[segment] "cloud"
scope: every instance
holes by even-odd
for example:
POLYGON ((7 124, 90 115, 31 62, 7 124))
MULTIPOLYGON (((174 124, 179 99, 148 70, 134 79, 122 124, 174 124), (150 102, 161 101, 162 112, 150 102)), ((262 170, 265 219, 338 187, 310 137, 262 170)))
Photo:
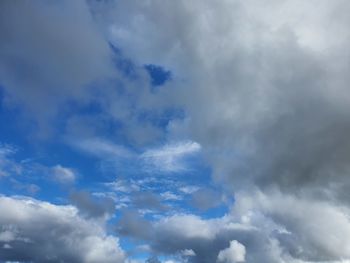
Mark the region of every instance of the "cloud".
POLYGON ((217 207, 223 203, 223 199, 221 193, 218 192, 208 188, 203 188, 198 190, 192 194, 191 204, 198 209, 203 210, 208 210, 208 209, 217 207))
POLYGON ((161 263, 157 257, 152 257, 148 259, 147 258, 146 263, 161 263))
POLYGON ((22 169, 23 169, 21 164, 15 161, 12 157, 16 152, 16 150, 13 146, 9 145, 1 145, 0 143, 0 179, 1 177, 5 177, 22 174, 22 169))
POLYGON ((162 173, 177 173, 186 171, 190 169, 187 163, 189 159, 200 151, 201 147, 198 143, 191 141, 186 141, 170 142, 157 148, 147 148, 140 152, 135 151, 116 144, 108 140, 104 140, 99 138, 92 138, 83 140, 72 142, 73 146, 82 151, 102 159, 106 168, 110 166, 126 173, 133 173, 144 172, 157 174, 162 173))
POLYGON ((90 218, 101 218, 107 217, 115 212, 115 204, 114 200, 108 197, 97 197, 92 195, 86 191, 75 191, 70 194, 70 199, 73 205, 74 205, 78 208, 82 215, 86 216, 90 218))
POLYGON ((280 225, 284 226, 286 231, 278 236, 280 244, 286 248, 293 257, 306 259, 310 261, 328 261, 345 259, 350 258, 349 242, 350 222, 349 218, 350 212, 349 208, 329 201, 298 198, 291 195, 284 195, 278 192, 265 195, 260 193, 255 199, 254 203, 259 205, 255 208, 251 207, 250 209, 260 211, 280 225), (324 237, 328 235, 328 239, 324 237))
POLYGON ((164 192, 160 194, 162 198, 162 199, 167 200, 174 201, 178 201, 183 199, 183 196, 182 196, 178 194, 173 193, 169 191, 165 191, 167 192, 164 192))
POLYGON ((230 242, 230 246, 228 248, 224 249, 219 252, 217 262, 235 263, 236 262, 244 262, 245 260, 245 253, 246 253, 244 245, 243 245, 235 240, 234 240, 230 242))
POLYGON ((153 227, 151 223, 140 216, 140 214, 135 211, 130 210, 126 210, 123 214, 116 227, 116 231, 121 235, 122 235, 138 239, 142 239, 147 240, 151 237, 153 229, 153 227))
POLYGON ((145 163, 148 169, 154 170, 158 170, 161 172, 178 172, 183 171, 188 169, 185 164, 184 161, 185 158, 196 153, 200 151, 201 147, 198 143, 190 141, 181 142, 169 144, 165 145, 160 148, 146 150, 141 156, 141 158, 145 163))
POLYGON ((53 175, 55 180, 60 183, 63 184, 71 184, 75 182, 76 178, 76 176, 73 170, 69 168, 61 166, 62 165, 55 165, 52 169, 53 175))
POLYGON ((120 249, 118 238, 106 234, 103 224, 88 220, 79 217, 77 209, 71 206, 59 206, 37 200, 2 196, 0 199, 0 210, 7 212, 0 215, 0 236, 2 237, 0 243, 0 261, 37 262, 87 262, 91 263, 98 262, 124 262, 125 257, 124 252, 120 249))
POLYGON ((131 196, 132 202, 132 203, 135 207, 139 209, 143 209, 159 211, 165 211, 169 208, 162 204, 161 199, 159 196, 153 193, 149 192, 141 192, 139 193, 135 193, 131 196))
POLYGON ((176 1, 151 1, 141 4, 136 1, 119 1, 116 5, 114 23, 110 28, 110 35, 129 56, 140 63, 152 63, 162 65, 174 72, 174 78, 171 84, 174 89, 164 90, 163 95, 174 104, 183 106, 187 116, 186 128, 194 141, 200 144, 213 170, 215 180, 226 184, 231 191, 256 186, 263 188, 275 186, 290 192, 307 189, 321 192, 332 187, 332 195, 339 199, 346 199, 347 180, 349 148, 346 137, 350 127, 347 115, 349 111, 349 98, 346 94, 349 68, 348 57, 344 51, 348 45, 349 35, 345 33, 339 36, 339 32, 346 32, 348 21, 345 10, 349 10, 350 5, 345 1, 323 2, 286 1, 282 3, 269 1, 269 10, 257 0, 244 1, 224 1, 219 4, 208 1, 176 1), (128 10, 128 15, 122 14, 124 8, 128 10), (307 22, 301 24, 302 19, 307 17, 307 22), (319 12, 314 11, 317 4, 319 12))
POLYGON ((99 138, 91 138, 89 139, 82 140, 78 141, 75 141, 71 142, 73 146, 89 154, 102 158, 110 158, 114 159, 119 158, 131 158, 133 157, 133 153, 124 147, 116 144, 110 141, 101 139, 99 138))
POLYGON ((181 254, 186 257, 191 257, 196 255, 194 251, 191 249, 186 249, 182 251, 181 250, 181 254))
MULTIPOLYGON (((195 215, 174 213, 149 221, 137 214, 125 212, 117 226, 118 233, 148 242, 153 252, 174 255, 190 249, 196 255, 189 257, 190 262, 213 263, 220 257, 225 261, 232 251, 237 255, 237 243, 229 243, 234 240, 245 247, 245 261, 262 263, 339 262, 349 258, 349 167, 350 145, 348 135, 350 130, 348 85, 349 81, 349 1, 288 0, 283 2, 272 0, 263 3, 257 0, 225 0, 218 2, 206 0, 98 1, 82 1, 57 3, 5 1, 0 4, 0 31, 4 40, 0 45, 0 76, 8 104, 20 104, 39 120, 48 119, 57 112, 58 106, 70 99, 83 103, 89 101, 86 85, 110 73, 110 51, 106 39, 97 30, 94 18, 101 25, 106 25, 106 38, 138 67, 150 64, 170 69, 172 80, 152 94, 148 89, 148 80, 140 71, 140 80, 120 82, 120 86, 102 87, 96 99, 103 118, 72 118, 67 133, 72 131, 77 148, 102 160, 104 166, 127 176, 145 171, 149 174, 178 173, 190 170, 190 158, 201 152, 210 166, 214 181, 236 197, 231 213, 217 219, 205 219, 195 215), (163 118, 162 111, 169 108, 179 108, 184 111, 185 119, 170 120, 165 128, 154 125, 151 121, 163 118), (101 131, 109 130, 107 137, 117 138, 137 147, 130 150, 113 141, 80 137, 81 132, 92 138, 102 138, 101 131), (106 127, 90 128, 101 120, 106 121, 106 127), (158 147, 149 148, 157 139, 166 143, 158 147)), ((90 197, 83 194, 76 197, 74 202, 87 219, 75 216, 85 222, 105 214, 107 209, 99 210, 90 197)), ((211 207, 216 198, 188 186, 181 186, 180 192, 191 194, 198 207, 211 207)), ((130 198, 136 207, 158 207, 161 202, 151 194, 130 198)), ((6 150, 0 157, 0 173, 4 176, 16 170, 6 150)), ((121 181, 113 185, 117 191, 134 195, 137 188, 121 181)), ((20 247, 32 238, 33 233, 17 237, 20 247)), ((8 256, 9 247, 17 248, 17 242, 1 246, 8 256)), ((5 229, 2 239, 13 238, 5 229)))
POLYGON ((190 214, 176 214, 162 217, 156 220, 148 220, 135 213, 130 213, 117 224, 118 233, 148 243, 153 252, 175 256, 180 255, 186 250, 192 250, 195 254, 187 258, 191 262, 234 262, 271 263, 290 262, 295 263, 318 262, 339 262, 350 257, 348 249, 350 240, 348 234, 350 222, 349 217, 350 212, 347 207, 336 205, 327 201, 302 198, 276 192, 264 193, 259 191, 254 193, 250 192, 237 194, 235 204, 230 212, 222 217, 211 219, 206 219, 190 214))
POLYGON ((1 83, 5 90, 6 98, 8 103, 18 105, 32 118, 42 124, 56 114, 59 106, 67 100, 77 98, 84 100, 85 93, 84 86, 103 77, 111 76, 112 70, 111 54, 107 42, 97 28, 93 20, 86 2, 82 0, 74 1, 61 1, 60 3, 40 1, 35 3, 24 1, 6 1, 1 1, 0 11, 1 9, 0 31, 3 40, 0 45, 0 71, 1 83))

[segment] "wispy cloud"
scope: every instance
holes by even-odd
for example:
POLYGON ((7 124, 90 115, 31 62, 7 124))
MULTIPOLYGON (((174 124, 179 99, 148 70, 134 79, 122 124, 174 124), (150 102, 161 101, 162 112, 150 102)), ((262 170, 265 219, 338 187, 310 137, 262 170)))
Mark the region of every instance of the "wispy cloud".
POLYGON ((199 152, 201 148, 200 144, 192 141, 183 141, 164 145, 159 148, 151 149, 146 151, 140 156, 146 165, 147 169, 156 170, 163 172, 177 172, 186 170, 189 168, 186 164, 185 159, 190 156, 199 152))
POLYGON ((10 145, 5 144, 5 145, 0 144, 0 177, 3 177, 13 175, 17 175, 21 173, 22 172, 22 168, 21 164, 15 161, 12 157, 17 151, 16 148, 10 145))
POLYGON ((113 167, 117 164, 119 169, 124 170, 125 167, 129 171, 131 170, 135 172, 160 173, 174 173, 186 171, 191 169, 188 160, 191 156, 198 154, 202 147, 196 142, 187 140, 185 141, 170 142, 159 147, 146 149, 140 152, 136 152, 121 145, 116 144, 110 141, 98 138, 94 138, 92 139, 88 139, 76 142, 72 142, 72 145, 78 149, 89 154, 98 157, 103 162, 108 162, 113 167))
POLYGON ((71 140, 70 142, 74 147, 94 156, 101 158, 119 158, 123 157, 126 158, 130 158, 134 157, 134 154, 123 146, 119 145, 107 140, 99 138, 91 138, 82 140, 75 141, 71 140))
POLYGON ((61 165, 54 165, 56 166, 52 167, 52 172, 56 181, 62 184, 70 184, 74 183, 76 179, 76 175, 74 171, 71 168, 65 167, 61 165))

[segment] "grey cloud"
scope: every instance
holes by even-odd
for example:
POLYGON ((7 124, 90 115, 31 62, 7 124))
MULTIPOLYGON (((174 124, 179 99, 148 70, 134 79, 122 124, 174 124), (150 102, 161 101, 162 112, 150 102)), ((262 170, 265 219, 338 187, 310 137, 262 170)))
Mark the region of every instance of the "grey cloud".
POLYGON ((160 260, 156 257, 152 257, 148 259, 147 259, 145 263, 161 263, 161 261, 158 261, 160 260))
POLYGON ((30 199, 6 197, 2 196, 0 199, 0 210, 7 213, 0 213, 0 261, 11 262, 50 262, 54 263, 63 262, 86 263, 109 262, 125 262, 125 256, 118 243, 118 238, 106 234, 103 223, 84 219, 77 215, 77 210, 71 206, 59 206, 48 203, 30 199))
POLYGON ((0 45, 0 80, 6 91, 7 101, 24 107, 31 117, 39 121, 46 120, 56 113, 58 105, 68 99, 79 98, 83 101, 87 92, 82 87, 102 77, 110 76, 112 72, 109 47, 103 36, 98 32, 85 1, 32 1, 5 0, 0 3, 0 31, 2 38, 0 45))
MULTIPOLYGON (((247 262, 291 262, 335 260, 348 259, 347 250, 342 246, 348 242, 338 233, 347 231, 347 208, 342 216, 339 207, 349 205, 349 166, 350 146, 348 138, 350 124, 348 116, 350 112, 348 90, 349 74, 348 29, 350 4, 345 1, 270 1, 262 3, 256 0, 240 1, 151 1, 146 2, 130 1, 116 1, 115 22, 110 31, 111 36, 129 56, 140 63, 154 63, 166 66, 174 72, 171 88, 160 93, 167 102, 183 106, 188 116, 181 130, 181 122, 177 122, 177 127, 169 126, 169 133, 173 136, 184 131, 200 144, 212 168, 215 181, 223 184, 230 193, 244 189, 250 194, 257 188, 265 191, 269 210, 265 207, 253 206, 251 213, 264 214, 254 219, 261 230, 233 234, 225 239, 225 246, 221 244, 220 250, 227 248, 230 240, 236 239, 247 248, 247 262), (285 226, 287 233, 274 232, 267 229, 270 221, 285 226), (337 236, 343 245, 318 236, 319 231, 325 236, 337 236), (330 219, 318 223, 318 228, 310 225, 313 217, 330 219), (277 197, 269 191, 276 187, 286 194, 277 197), (330 214, 336 215, 339 229, 331 223, 330 214), (278 203, 278 198, 287 203, 278 203), (256 251, 255 256, 250 253, 256 251)), ((193 249, 197 255, 206 255, 208 248, 203 252, 199 247, 211 248, 211 256, 197 257, 198 262, 204 258, 210 262, 215 262, 221 240, 218 235, 215 242, 202 238, 189 238, 174 225, 170 224, 153 239, 153 247, 165 252, 172 253, 181 249, 193 249)), ((258 199, 250 199, 250 203, 259 203, 258 199)), ((204 228, 197 222, 192 222, 198 228, 204 228)))
POLYGON ((104 197, 97 197, 90 194, 89 192, 85 191, 75 191, 70 194, 70 199, 72 203, 73 204, 77 207, 82 214, 87 216, 88 217, 95 218, 102 217, 113 214, 115 211, 115 203, 112 198, 104 197))
MULTIPOLYGON (((347 136, 350 130, 348 85, 349 81, 349 55, 348 48, 349 2, 341 0, 332 1, 296 0, 262 2, 255 0, 242 1, 226 0, 218 2, 198 0, 190 1, 142 1, 115 1, 115 9, 109 11, 111 21, 109 36, 129 56, 139 64, 154 63, 166 66, 174 72, 174 79, 167 89, 161 90, 154 99, 144 90, 138 90, 135 85, 130 85, 130 94, 138 94, 136 101, 144 107, 162 107, 166 104, 184 107, 188 116, 183 127, 170 128, 166 131, 175 138, 177 132, 185 130, 200 144, 213 170, 215 180, 224 184, 228 191, 246 190, 249 197, 257 186, 266 193, 252 198, 240 197, 234 207, 235 211, 248 207, 244 214, 237 213, 235 220, 203 220, 193 216, 167 217, 151 225, 132 214, 121 221, 120 232, 148 240, 155 251, 163 253, 177 253, 185 249, 191 249, 196 253, 193 262, 215 262, 219 252, 228 247, 230 241, 236 240, 246 246, 246 262, 299 262, 349 259, 348 231, 349 173, 350 144, 347 136), (275 194, 268 191, 275 186, 286 194, 275 194), (142 229, 148 226, 151 233, 142 229)), ((63 19, 55 9, 39 2, 34 4, 36 8, 24 1, 25 8, 18 9, 24 19, 18 25, 11 15, 18 1, 3 1, 0 29, 7 39, 1 45, 0 56, 5 58, 0 66, 0 75, 5 86, 15 87, 7 92, 16 96, 23 81, 28 79, 31 89, 20 93, 19 99, 27 98, 32 111, 40 111, 36 99, 48 101, 57 94, 61 97, 68 92, 66 88, 49 90, 40 88, 51 84, 51 76, 57 74, 62 81, 58 84, 64 88, 66 83, 81 84, 91 80, 89 73, 98 76, 89 66, 91 61, 84 61, 83 72, 73 76, 62 72, 62 53, 56 52, 56 45, 46 45, 49 41, 26 43, 28 27, 39 28, 35 35, 43 36, 41 27, 31 26, 37 20, 36 10, 44 8, 49 14, 59 16, 60 33, 63 21, 73 19, 63 19), (32 68, 32 62, 38 58, 38 49, 43 49, 55 63, 46 69, 45 59, 39 59, 32 68), (8 30, 4 21, 11 21, 13 30, 8 30), (13 64, 20 64, 24 71, 19 72, 13 64), (22 73, 33 72, 28 76, 22 73)), ((103 101, 107 112, 117 119, 130 120, 126 130, 138 138, 137 112, 129 111, 130 104, 120 99, 103 101)), ((82 50, 82 55, 105 54, 103 47, 96 50, 82 50)), ((159 206, 159 202, 151 198, 149 202, 135 200, 142 206, 159 206)), ((142 141, 157 137, 157 132, 151 129, 142 141)), ((89 29, 86 37, 73 33, 77 37, 89 40, 91 35, 89 29)), ((77 9, 84 6, 83 2, 76 2, 77 9)), ((80 44, 79 50, 73 61, 79 61, 80 44)), ((100 55, 96 55, 92 61, 99 61, 100 55)), ((74 69, 81 66, 73 62, 74 69)), ((68 50, 76 50, 76 45, 68 50)), ((101 46, 98 41, 94 47, 101 46)), ((37 23, 43 26, 48 23, 37 23)))
POLYGON ((162 204, 160 196, 157 195, 151 192, 141 192, 139 193, 135 193, 132 197, 132 201, 134 206, 139 209, 147 209, 159 211, 163 211, 168 210, 166 206, 162 204))
POLYGON ((191 203, 193 206, 201 210, 208 210, 208 209, 216 207, 222 204, 222 194, 218 192, 208 188, 202 188, 192 194, 191 203))
POLYGON ((116 227, 116 231, 121 235, 139 239, 146 240, 150 239, 153 231, 153 227, 151 223, 143 218, 142 217, 138 212, 131 210, 125 210, 122 214, 122 216, 118 222, 118 224, 116 227))
POLYGON ((118 226, 124 230, 117 233, 126 235, 145 241, 149 243, 154 253, 172 255, 175 257, 180 257, 187 262, 194 262, 198 263, 211 262, 216 262, 219 252, 229 246, 232 240, 237 240, 247 247, 246 262, 256 263, 259 262, 269 263, 273 262, 278 263, 285 257, 279 254, 279 247, 273 243, 277 240, 270 238, 268 233, 262 232, 248 224, 243 224, 239 222, 231 221, 224 217, 219 219, 205 220, 199 218, 193 215, 176 215, 164 218, 156 222, 151 223, 141 219, 139 215, 135 215, 128 214, 128 220, 124 220, 118 226), (192 256, 184 256, 182 252, 186 250, 193 250, 192 256), (126 228, 126 222, 134 222, 130 224, 126 228), (128 229, 128 232, 124 231, 128 229))
MULTIPOLYGON (((118 224, 118 233, 141 240, 148 243, 155 254, 167 254, 178 258, 184 250, 190 250, 194 252, 192 256, 187 258, 188 262, 216 262, 220 252, 230 247, 230 243, 235 240, 244 246, 244 251, 245 262, 252 263, 274 263, 339 262, 350 257, 349 252, 349 209, 324 201, 296 197, 278 192, 271 192, 267 194, 261 192, 239 193, 236 197, 236 203, 233 207, 231 213, 217 219, 202 219, 198 216, 178 214, 161 218, 156 221, 148 221, 135 213, 127 213, 118 224)), ((243 250, 241 246, 235 258, 242 258, 243 250)))
POLYGON ((349 218, 350 212, 349 208, 332 202, 321 200, 315 200, 304 198, 300 198, 289 195, 284 195, 278 192, 276 193, 270 193, 269 196, 262 194, 256 197, 256 203, 260 205, 255 210, 260 210, 267 216, 273 219, 276 223, 285 227, 286 231, 276 235, 281 245, 285 247, 293 257, 316 262, 341 260, 350 258, 349 240, 350 226, 350 222, 349 218))
POLYGON ((286 191, 314 191, 319 193, 330 189, 334 198, 346 199, 345 190, 349 183, 347 178, 350 147, 346 137, 349 132, 349 99, 347 92, 349 61, 347 50, 349 35, 345 33, 339 36, 338 32, 345 32, 349 21, 346 15, 350 5, 345 1, 321 2, 286 1, 282 3, 270 1, 270 10, 256 0, 244 1, 224 1, 217 3, 206 1, 161 1, 151 1, 140 4, 135 1, 118 1, 114 26, 110 34, 135 60, 163 64, 175 71, 182 79, 171 84, 176 87, 176 92, 166 89, 162 94, 170 102, 184 106, 189 117, 185 124, 193 138, 201 144, 213 168, 215 180, 228 183, 230 191, 256 185, 265 189, 275 185, 286 191), (296 22, 303 17, 307 17, 308 24, 296 22), (124 7, 129 11, 127 17, 121 13, 124 7), (314 5, 319 5, 320 12, 315 12, 314 5), (285 10, 290 10, 286 16, 281 15, 285 10), (144 38, 151 35, 151 40, 144 38))

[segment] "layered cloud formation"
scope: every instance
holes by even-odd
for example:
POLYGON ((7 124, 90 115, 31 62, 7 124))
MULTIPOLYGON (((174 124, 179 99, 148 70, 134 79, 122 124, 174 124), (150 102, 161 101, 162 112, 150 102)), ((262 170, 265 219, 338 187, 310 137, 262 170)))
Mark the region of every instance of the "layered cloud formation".
POLYGON ((0 139, 0 192, 0 253, 0 261, 9 262, 238 262, 258 263, 348 262, 350 258, 349 164, 350 100, 348 89, 350 64, 349 44, 350 4, 344 0, 288 0, 284 1, 232 0, 215 1, 203 0, 157 0, 141 1, 129 0, 27 1, 5 0, 0 3, 0 123, 4 127, 0 139), (37 195, 30 198, 22 195, 37 195))

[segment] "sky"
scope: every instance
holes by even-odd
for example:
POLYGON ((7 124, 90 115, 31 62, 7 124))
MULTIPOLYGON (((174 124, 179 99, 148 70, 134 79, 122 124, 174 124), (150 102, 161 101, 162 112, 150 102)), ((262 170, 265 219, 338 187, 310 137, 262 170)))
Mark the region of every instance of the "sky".
POLYGON ((350 263, 350 94, 349 90, 350 74, 350 2, 345 0, 219 0, 59 0, 0 0, 0 263, 239 263, 350 263))

